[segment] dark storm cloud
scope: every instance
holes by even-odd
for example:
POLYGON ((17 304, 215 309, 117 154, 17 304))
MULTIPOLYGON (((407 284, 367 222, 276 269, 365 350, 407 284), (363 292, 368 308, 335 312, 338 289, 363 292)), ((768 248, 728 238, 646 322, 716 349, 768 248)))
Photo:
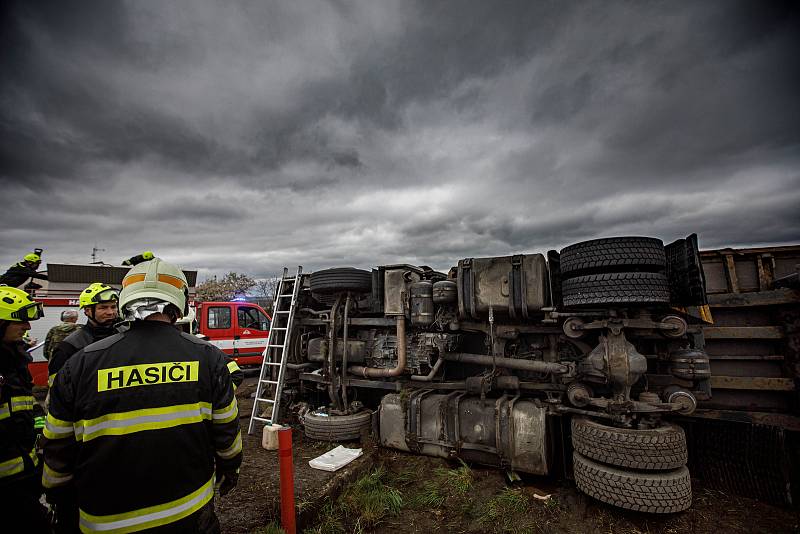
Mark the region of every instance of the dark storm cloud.
POLYGON ((44 246, 51 261, 85 261, 96 243, 112 263, 145 249, 207 273, 237 270, 264 277, 301 262, 307 270, 332 265, 368 266, 386 262, 411 261, 445 268, 461 257, 544 250, 600 235, 647 234, 670 240, 696 231, 706 247, 796 242, 800 239, 800 82, 798 9, 794 3, 730 2, 386 2, 159 2, 3 3, 0 43, 4 52, 0 90, 0 179, 15 208, 0 213, 3 234, 2 261, 10 264, 32 246, 44 246))

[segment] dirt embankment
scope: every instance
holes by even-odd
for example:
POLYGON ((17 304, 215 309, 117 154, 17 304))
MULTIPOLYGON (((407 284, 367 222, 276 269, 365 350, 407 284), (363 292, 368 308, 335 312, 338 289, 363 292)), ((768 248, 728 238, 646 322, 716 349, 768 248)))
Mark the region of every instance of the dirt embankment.
MULTIPOLYGON (((500 470, 402 453, 397 451, 366 446, 365 456, 335 474, 310 469, 308 461, 332 448, 334 444, 304 440, 299 430, 294 433, 294 453, 296 500, 300 530, 310 534, 348 534, 352 532, 383 534, 442 533, 587 533, 592 532, 638 534, 800 533, 800 510, 775 507, 750 499, 726 494, 704 487, 701 481, 693 480, 693 507, 686 512, 662 516, 630 512, 611 507, 579 493, 571 482, 528 477, 515 484, 509 484, 500 470)), ((253 388, 249 381, 238 391, 245 453, 238 487, 226 497, 217 501, 217 510, 225 533, 273 533, 280 516, 278 457, 276 452, 262 450, 259 436, 246 436, 253 388)), ((357 442, 346 445, 357 448, 357 442)))

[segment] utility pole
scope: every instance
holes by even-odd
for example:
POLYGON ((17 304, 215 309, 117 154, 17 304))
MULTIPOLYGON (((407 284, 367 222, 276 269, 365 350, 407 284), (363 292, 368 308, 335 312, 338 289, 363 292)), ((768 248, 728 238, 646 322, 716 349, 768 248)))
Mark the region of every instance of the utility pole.
POLYGON ((107 249, 98 248, 96 244, 95 244, 92 249, 91 257, 92 259, 92 263, 97 263, 97 253, 105 251, 107 249))

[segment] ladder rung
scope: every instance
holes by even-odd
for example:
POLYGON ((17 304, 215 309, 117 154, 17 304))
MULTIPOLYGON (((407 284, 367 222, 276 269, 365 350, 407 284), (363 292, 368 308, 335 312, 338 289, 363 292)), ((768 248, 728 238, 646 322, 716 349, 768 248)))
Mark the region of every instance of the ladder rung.
POLYGON ((271 330, 279 330, 284 331, 288 329, 285 327, 272 327, 271 330))
POLYGON ((278 310, 280 311, 275 311, 274 314, 287 314, 291 312, 291 310, 278 310))
POLYGON ((262 383, 274 384, 278 384, 279 383, 278 381, 268 380, 261 380, 262 383))
POLYGON ((279 366, 283 364, 279 362, 266 362, 265 360, 264 365, 279 366))
POLYGON ((252 419, 264 422, 271 423, 271 419, 264 418, 256 416, 252 416, 252 419))
POLYGON ((285 294, 281 295, 278 295, 278 298, 289 298, 295 296, 292 294, 285 294))
POLYGON ((281 343, 280 345, 276 344, 271 344, 267 346, 270 348, 283 348, 283 346, 281 343))
POLYGON ((261 402, 275 403, 275 400, 271 399, 261 398, 257 398, 254 400, 261 402))

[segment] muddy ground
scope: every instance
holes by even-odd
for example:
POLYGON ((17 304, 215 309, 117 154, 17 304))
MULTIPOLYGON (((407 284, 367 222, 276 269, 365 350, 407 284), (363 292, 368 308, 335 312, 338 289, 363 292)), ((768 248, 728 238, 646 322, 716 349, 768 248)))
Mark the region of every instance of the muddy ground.
MULTIPOLYGON (((701 481, 693 479, 694 499, 692 508, 684 513, 662 516, 629 512, 611 507, 579 493, 570 482, 531 477, 514 484, 507 483, 504 473, 497 470, 407 454, 363 444, 366 455, 335 474, 311 469, 307 462, 336 445, 305 440, 297 429, 294 434, 294 462, 299 531, 308 534, 344 534, 354 532, 383 534, 426 533, 699 533, 800 533, 800 510, 775 507, 750 499, 722 493, 705 487, 701 481)), ((217 510, 225 533, 274 533, 280 517, 278 464, 277 453, 262 450, 259 437, 244 435, 245 456, 238 487, 226 497, 217 500, 217 510)), ((248 379, 238 392, 242 427, 247 427, 254 381, 248 379)), ((349 447, 362 446, 357 443, 348 443, 349 447)))

